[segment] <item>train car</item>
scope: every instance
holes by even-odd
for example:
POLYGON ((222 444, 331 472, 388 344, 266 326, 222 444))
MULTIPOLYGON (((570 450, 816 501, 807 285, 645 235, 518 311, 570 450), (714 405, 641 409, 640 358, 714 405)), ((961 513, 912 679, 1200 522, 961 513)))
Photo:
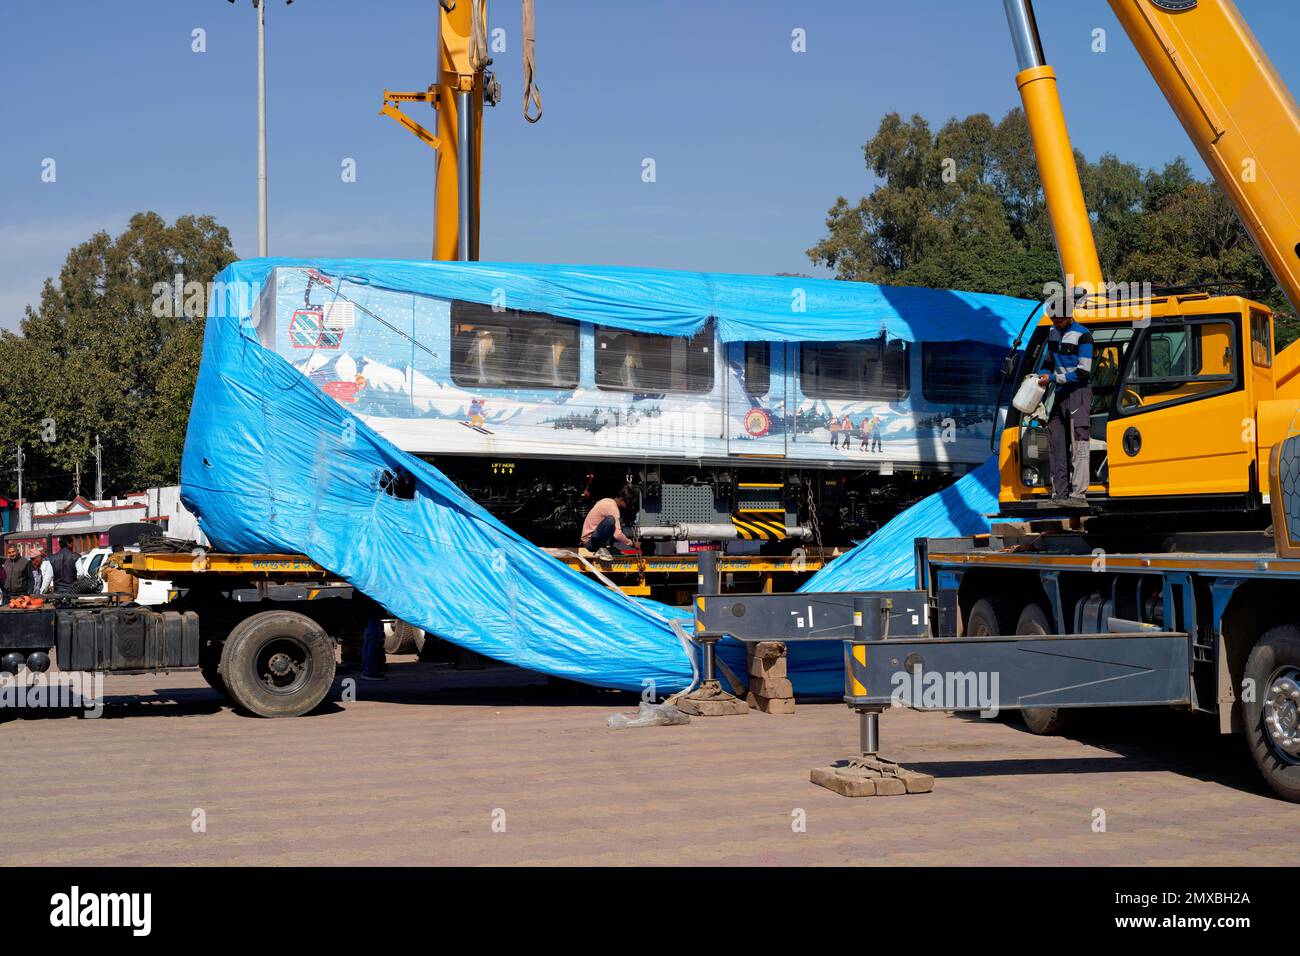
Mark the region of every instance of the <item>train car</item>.
MULTIPOLYGON (((600 290, 610 323, 585 320, 570 288, 538 294, 534 275, 527 296, 510 287, 510 267, 494 267, 486 281, 466 284, 461 273, 433 273, 417 290, 310 265, 280 265, 269 272, 253 312, 259 341, 401 448, 428 459, 510 526, 538 544, 573 544, 589 503, 629 481, 640 487, 640 535, 663 552, 683 541, 751 540, 775 548, 846 544, 988 458, 1008 340, 1005 317, 1026 314, 1034 304, 995 296, 970 311, 970 338, 953 338, 951 315, 935 340, 891 334, 889 320, 872 321, 871 308, 840 321, 843 337, 798 339, 798 314, 790 326, 723 338, 712 315, 684 335, 628 327, 642 300, 618 273, 600 290), (549 309, 515 307, 522 300, 555 304, 549 309)), ((727 281, 776 281, 786 302, 817 284, 877 291, 882 287, 822 280, 708 276, 711 296, 727 281)), ((676 275, 695 293, 698 274, 656 273, 660 305, 676 275)), ((907 321, 913 330, 927 327, 919 308, 907 321)))

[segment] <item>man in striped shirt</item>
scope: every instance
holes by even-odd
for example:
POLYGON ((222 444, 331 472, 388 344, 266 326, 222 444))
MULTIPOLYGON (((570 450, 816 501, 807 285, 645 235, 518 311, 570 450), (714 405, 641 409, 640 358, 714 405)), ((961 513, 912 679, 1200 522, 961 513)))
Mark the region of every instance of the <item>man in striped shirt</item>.
POLYGON ((1088 329, 1069 315, 1053 315, 1047 346, 1047 362, 1038 381, 1044 386, 1050 382, 1055 384, 1054 402, 1047 428, 1053 500, 1082 504, 1090 479, 1090 416, 1093 397, 1091 383, 1093 339, 1088 329))

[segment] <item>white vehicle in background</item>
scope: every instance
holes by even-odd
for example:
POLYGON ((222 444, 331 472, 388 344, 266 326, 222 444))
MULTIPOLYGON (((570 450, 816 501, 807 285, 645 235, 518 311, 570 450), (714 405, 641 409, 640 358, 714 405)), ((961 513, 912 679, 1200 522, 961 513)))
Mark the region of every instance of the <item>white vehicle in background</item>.
MULTIPOLYGON (((172 581, 153 579, 140 579, 138 593, 134 603, 147 606, 153 606, 167 603, 172 586, 172 581)), ((114 550, 106 547, 97 547, 80 556, 77 563, 78 579, 89 576, 100 582, 100 591, 104 590, 106 586, 99 573, 103 563, 114 550)), ((131 552, 138 552, 139 548, 129 547, 120 550, 131 552)))

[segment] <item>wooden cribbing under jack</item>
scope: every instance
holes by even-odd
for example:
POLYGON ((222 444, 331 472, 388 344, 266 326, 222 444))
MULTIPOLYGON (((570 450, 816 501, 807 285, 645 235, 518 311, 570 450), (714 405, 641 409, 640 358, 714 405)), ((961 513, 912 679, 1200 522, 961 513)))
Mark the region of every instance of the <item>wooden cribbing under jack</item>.
POLYGON ((900 795, 932 792, 935 780, 932 775, 910 770, 895 762, 878 756, 880 708, 873 706, 855 707, 859 715, 860 725, 860 756, 839 761, 827 767, 814 768, 810 773, 810 782, 847 797, 900 795))
POLYGON ((934 787, 934 776, 910 770, 897 763, 874 755, 865 754, 860 757, 839 761, 827 767, 815 768, 810 772, 810 781, 845 797, 900 795, 931 792, 934 787))

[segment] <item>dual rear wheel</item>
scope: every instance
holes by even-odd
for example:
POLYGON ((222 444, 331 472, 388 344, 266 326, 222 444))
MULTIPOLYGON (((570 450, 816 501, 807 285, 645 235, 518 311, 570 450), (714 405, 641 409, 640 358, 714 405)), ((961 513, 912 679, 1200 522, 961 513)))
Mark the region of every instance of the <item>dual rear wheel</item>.
MULTIPOLYGON (((1045 606, 1036 602, 1021 607, 1015 600, 1007 597, 991 597, 978 600, 972 607, 966 622, 966 636, 983 638, 1010 634, 1021 635, 1040 635, 1052 633, 1050 616, 1045 606)), ((1020 712, 1026 728, 1033 733, 1043 735, 1057 735, 1064 733, 1068 722, 1069 712, 1058 708, 1024 708, 1020 712)))

